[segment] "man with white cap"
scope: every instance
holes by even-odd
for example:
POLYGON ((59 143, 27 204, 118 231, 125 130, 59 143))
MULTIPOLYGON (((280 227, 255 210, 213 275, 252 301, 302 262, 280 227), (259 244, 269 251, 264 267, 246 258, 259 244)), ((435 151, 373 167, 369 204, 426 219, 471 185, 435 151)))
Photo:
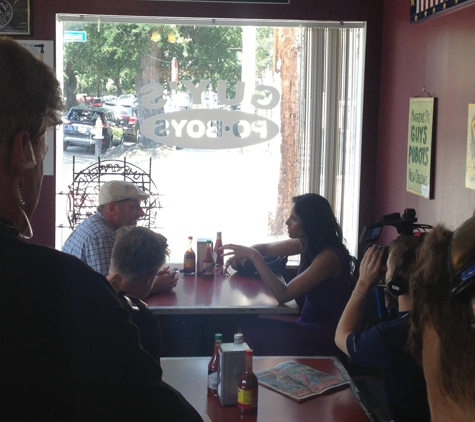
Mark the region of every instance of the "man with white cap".
POLYGON ((103 275, 107 276, 110 264, 111 254, 115 239, 115 231, 122 226, 134 225, 140 217, 145 215, 141 205, 141 201, 147 199, 149 195, 130 182, 119 180, 115 180, 104 183, 99 192, 99 201, 96 213, 79 224, 63 245, 62 251, 76 256, 103 275))
MULTIPOLYGON (((102 275, 107 276, 110 266, 112 251, 116 237, 116 230, 121 227, 135 225, 138 219, 146 215, 141 206, 141 201, 148 199, 149 195, 133 183, 121 180, 114 180, 104 183, 100 189, 97 212, 77 226, 63 245, 62 251, 76 256, 102 275)), ((157 275, 152 293, 157 293, 161 291, 169 291, 176 285, 177 277, 175 272, 170 272, 168 267, 164 267, 157 275)))

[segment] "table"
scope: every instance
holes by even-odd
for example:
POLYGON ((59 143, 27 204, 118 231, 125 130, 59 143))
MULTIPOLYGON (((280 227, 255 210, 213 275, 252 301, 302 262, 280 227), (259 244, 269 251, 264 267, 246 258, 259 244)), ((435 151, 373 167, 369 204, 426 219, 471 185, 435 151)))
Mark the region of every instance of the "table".
POLYGON ((285 314, 284 316, 297 318, 299 311, 297 303, 293 301, 280 305, 263 281, 257 276, 250 277, 244 276, 230 269, 231 275, 227 276, 216 274, 211 279, 195 275, 185 275, 180 273, 177 285, 172 291, 151 296, 145 299, 151 311, 159 317, 162 336, 162 344, 161 357, 209 356, 212 352, 215 333, 223 333, 223 342, 232 342, 234 333, 240 330, 241 323, 244 318, 251 318, 261 314, 285 314))
POLYGON ((358 389, 337 357, 254 357, 253 366, 255 371, 272 367, 286 360, 295 360, 319 370, 349 381, 351 386, 332 391, 300 403, 259 385, 258 400, 258 415, 241 417, 238 406, 220 406, 219 397, 207 396, 207 365, 210 357, 200 358, 162 358, 161 363, 163 370, 163 380, 181 392, 186 399, 190 402, 201 415, 207 415, 212 422, 232 422, 245 420, 249 422, 295 422, 310 421, 333 422, 366 422, 374 420, 362 403, 358 389))
POLYGON ((185 275, 180 273, 177 285, 171 292, 162 293, 148 297, 145 301, 153 313, 160 315, 175 314, 173 315, 194 314, 260 314, 264 313, 287 314, 298 314, 299 310, 297 303, 293 301, 280 305, 263 281, 258 276, 252 277, 245 277, 236 272, 228 277, 217 274, 210 279, 195 275, 185 275))

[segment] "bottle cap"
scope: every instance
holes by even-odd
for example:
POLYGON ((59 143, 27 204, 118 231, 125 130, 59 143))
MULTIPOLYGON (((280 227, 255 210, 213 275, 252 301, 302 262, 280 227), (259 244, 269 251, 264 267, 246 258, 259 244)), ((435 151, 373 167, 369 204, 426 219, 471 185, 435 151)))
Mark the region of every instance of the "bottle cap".
POLYGON ((217 340, 222 341, 222 335, 221 333, 217 333, 216 335, 215 333, 215 341, 217 340))
POLYGON ((238 333, 234 334, 234 343, 243 343, 243 334, 241 333, 238 333))

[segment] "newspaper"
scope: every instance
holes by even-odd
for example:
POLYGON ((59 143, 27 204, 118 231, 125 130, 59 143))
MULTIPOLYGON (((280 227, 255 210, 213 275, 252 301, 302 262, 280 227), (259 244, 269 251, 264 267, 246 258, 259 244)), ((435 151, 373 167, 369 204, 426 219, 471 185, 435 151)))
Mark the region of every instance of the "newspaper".
POLYGON ((350 382, 320 371, 295 361, 286 361, 274 367, 267 369, 255 372, 258 379, 259 384, 299 402, 321 394, 329 390, 341 387, 349 384, 350 382))

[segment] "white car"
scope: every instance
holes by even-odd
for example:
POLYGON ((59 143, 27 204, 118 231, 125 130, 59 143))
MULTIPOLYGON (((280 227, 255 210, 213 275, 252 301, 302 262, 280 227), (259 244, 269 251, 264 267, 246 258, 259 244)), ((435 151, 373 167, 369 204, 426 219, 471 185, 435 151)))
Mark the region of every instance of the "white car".
POLYGON ((126 106, 136 106, 137 104, 137 99, 135 95, 133 94, 122 94, 124 95, 120 95, 117 100, 117 105, 126 106))

